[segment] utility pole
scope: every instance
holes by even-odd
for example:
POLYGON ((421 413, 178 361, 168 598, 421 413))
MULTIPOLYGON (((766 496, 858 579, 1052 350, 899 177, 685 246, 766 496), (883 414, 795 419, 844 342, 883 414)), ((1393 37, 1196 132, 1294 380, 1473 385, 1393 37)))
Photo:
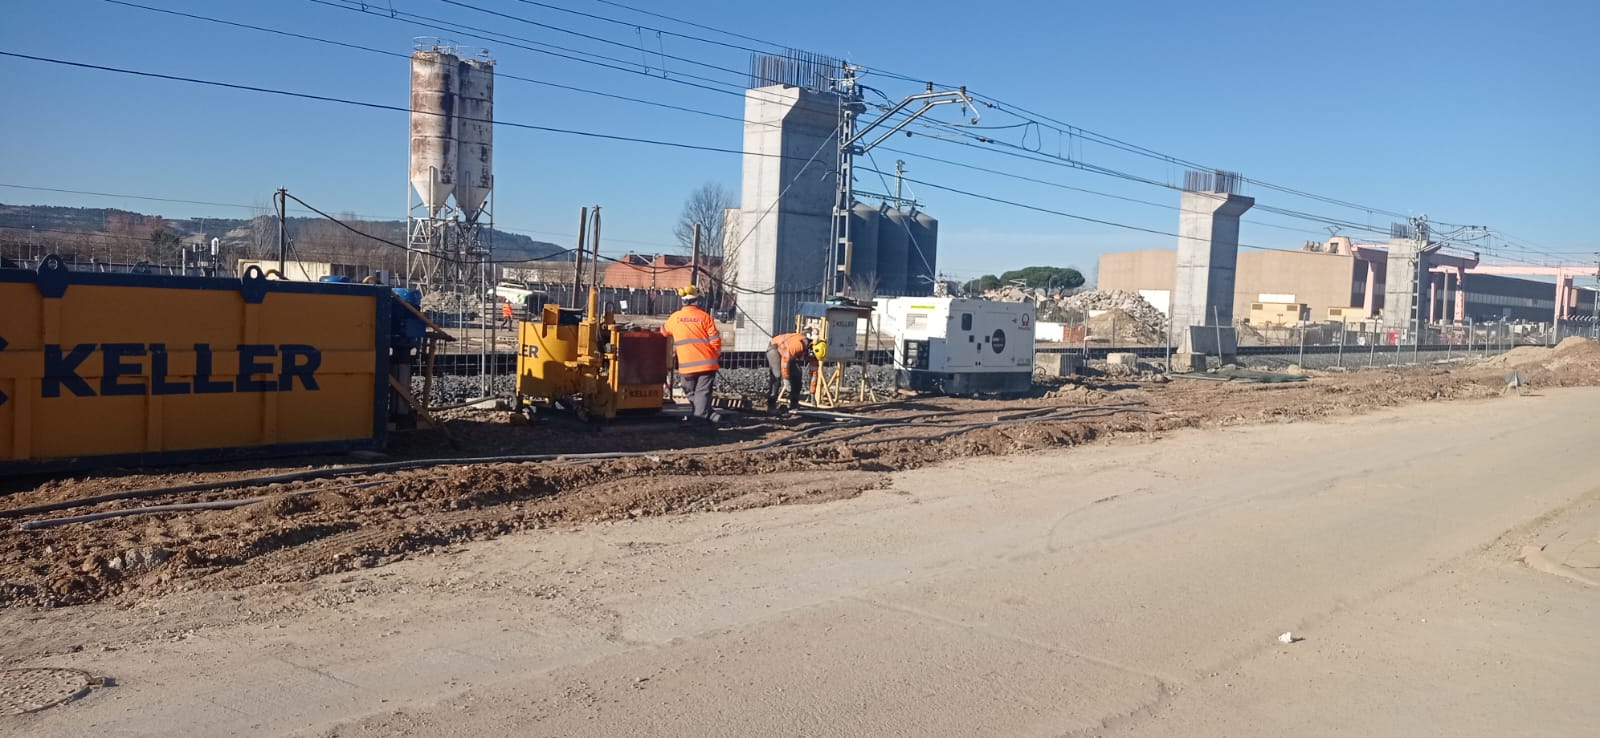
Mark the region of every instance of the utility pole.
POLYGON ((866 108, 855 78, 857 67, 845 64, 839 86, 839 117, 837 135, 836 195, 833 211, 828 263, 823 286, 823 298, 844 293, 848 288, 851 253, 851 211, 854 199, 853 180, 853 148, 856 119, 866 108))
POLYGON ((278 270, 280 279, 286 279, 287 238, 285 217, 287 188, 279 188, 275 193, 278 221, 278 270))
POLYGON ((905 162, 902 160, 897 160, 895 164, 896 168, 896 185, 895 196, 897 201, 903 201, 903 179, 905 162))
POLYGON ((571 308, 579 308, 582 304, 579 294, 581 289, 585 250, 587 245, 587 226, 589 218, 588 207, 580 207, 580 219, 574 265, 574 274, 569 302, 571 308))
POLYGON ((691 263, 691 274, 690 285, 694 286, 698 288, 699 278, 699 265, 701 249, 701 224, 697 222, 694 226, 693 237, 691 263))
POLYGON ((1593 340, 1600 340, 1600 252, 1596 252, 1596 270, 1595 274, 1596 282, 1596 290, 1591 294, 1592 312, 1592 320, 1591 331, 1593 340))

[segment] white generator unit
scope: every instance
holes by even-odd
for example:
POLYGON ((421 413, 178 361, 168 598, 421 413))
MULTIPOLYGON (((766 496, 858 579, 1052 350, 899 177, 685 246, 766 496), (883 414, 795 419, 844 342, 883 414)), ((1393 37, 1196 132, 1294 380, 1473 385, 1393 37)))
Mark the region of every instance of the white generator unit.
POLYGON ((882 332, 893 337, 896 386, 904 389, 953 395, 1010 394, 1027 392, 1031 385, 1034 361, 1035 306, 1029 303, 1001 302, 978 299, 939 297, 878 298, 876 305, 882 332))

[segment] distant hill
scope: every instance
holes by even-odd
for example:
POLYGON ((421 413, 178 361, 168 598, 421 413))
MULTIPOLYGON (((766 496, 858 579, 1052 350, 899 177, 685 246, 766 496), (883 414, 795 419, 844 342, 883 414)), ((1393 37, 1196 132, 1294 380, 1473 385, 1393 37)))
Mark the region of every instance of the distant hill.
MULTIPOLYGON (((221 247, 238 258, 267 256, 276 249, 276 220, 267 214, 249 219, 211 218, 174 218, 109 208, 81 208, 35 205, 11 205, 0 203, 0 242, 8 244, 36 244, 42 247, 92 247, 97 251, 142 251, 142 258, 160 260, 177 245, 207 243, 213 238, 220 239, 221 247)), ((288 217, 287 228, 298 253, 305 258, 355 256, 387 247, 377 241, 359 236, 324 218, 288 217)), ((489 233, 496 261, 543 258, 565 251, 564 247, 518 234, 495 230, 489 233)), ((345 221, 359 232, 401 244, 406 238, 405 220, 371 221, 351 218, 345 221)))

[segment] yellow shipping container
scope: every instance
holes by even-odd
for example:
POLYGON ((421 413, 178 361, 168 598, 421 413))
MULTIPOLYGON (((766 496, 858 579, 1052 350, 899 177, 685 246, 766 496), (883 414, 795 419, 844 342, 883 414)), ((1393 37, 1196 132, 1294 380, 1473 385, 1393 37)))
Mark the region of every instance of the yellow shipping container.
POLYGON ((0 474, 119 464, 177 463, 231 456, 337 452, 382 446, 386 432, 390 294, 385 286, 267 280, 257 269, 238 279, 73 272, 52 256, 38 270, 0 269, 0 474))

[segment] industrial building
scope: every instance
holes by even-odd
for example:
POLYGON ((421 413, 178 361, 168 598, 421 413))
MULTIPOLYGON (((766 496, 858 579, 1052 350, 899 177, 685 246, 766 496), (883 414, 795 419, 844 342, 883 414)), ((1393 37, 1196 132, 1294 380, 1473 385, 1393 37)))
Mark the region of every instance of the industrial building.
MULTIPOLYGON (((1356 244, 1346 237, 1336 237, 1325 243, 1310 243, 1298 250, 1244 250, 1237 255, 1232 293, 1232 315, 1255 324, 1265 316, 1279 316, 1272 321, 1295 322, 1288 317, 1299 313, 1301 321, 1366 320, 1381 316, 1386 306, 1390 249, 1389 244, 1356 244)), ((1435 253, 1428 255, 1428 275, 1423 284, 1420 307, 1425 321, 1434 324, 1508 320, 1540 323, 1593 320, 1595 291, 1573 286, 1573 278, 1582 274, 1575 268, 1482 265, 1477 257, 1435 253), (1554 276, 1554 283, 1526 277, 1554 276)), ((1177 268, 1177 252, 1169 249, 1148 249, 1102 254, 1099 260, 1098 288, 1139 292, 1161 311, 1168 312, 1177 268)))
MULTIPOLYGON (((695 271, 690 256, 662 254, 654 255, 629 253, 607 266, 601 278, 601 286, 634 289, 675 289, 689 285, 695 271)), ((714 282, 720 272, 720 258, 701 257, 699 264, 702 284, 706 283, 705 276, 709 275, 714 282)))

